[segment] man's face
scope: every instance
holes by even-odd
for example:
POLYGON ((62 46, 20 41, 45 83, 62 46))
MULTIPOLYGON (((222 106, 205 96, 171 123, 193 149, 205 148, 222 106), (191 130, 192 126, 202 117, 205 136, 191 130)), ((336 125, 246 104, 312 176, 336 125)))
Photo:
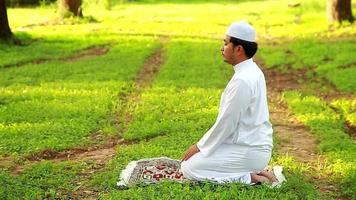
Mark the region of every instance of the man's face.
POLYGON ((230 36, 226 35, 224 39, 224 44, 221 49, 222 54, 224 58, 224 61, 230 64, 234 64, 234 63, 236 59, 236 53, 234 53, 235 49, 233 45, 234 44, 230 42, 230 36))

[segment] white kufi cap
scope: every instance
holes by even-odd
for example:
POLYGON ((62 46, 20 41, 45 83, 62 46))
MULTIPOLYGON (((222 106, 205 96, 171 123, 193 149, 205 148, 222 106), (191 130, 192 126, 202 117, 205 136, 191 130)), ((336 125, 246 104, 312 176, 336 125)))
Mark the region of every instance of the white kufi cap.
POLYGON ((238 21, 240 22, 235 22, 231 24, 227 30, 226 34, 232 37, 243 40, 251 42, 256 42, 256 32, 254 28, 248 23, 245 21, 238 21))

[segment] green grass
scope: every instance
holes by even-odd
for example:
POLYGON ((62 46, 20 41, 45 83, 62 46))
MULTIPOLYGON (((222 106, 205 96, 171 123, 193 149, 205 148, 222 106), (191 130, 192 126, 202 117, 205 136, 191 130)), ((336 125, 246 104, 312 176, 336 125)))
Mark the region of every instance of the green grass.
POLYGON ((263 186, 255 187, 251 187, 235 183, 234 184, 216 185, 209 183, 204 183, 195 185, 193 184, 186 184, 170 183, 168 182, 153 186, 137 187, 127 190, 121 191, 117 191, 109 195, 105 195, 100 199, 174 199, 236 199, 241 200, 250 199, 248 200, 257 199, 317 199, 318 197, 314 192, 312 187, 300 181, 297 177, 293 177, 283 188, 274 190, 263 186), (300 193, 293 192, 295 185, 299 185, 298 189, 300 193))
POLYGON ((59 198, 63 199, 72 198, 72 194, 78 187, 78 182, 82 181, 79 176, 83 171, 89 169, 90 165, 83 163, 75 163, 65 162, 57 164, 54 164, 50 162, 42 162, 40 163, 28 168, 19 176, 12 176, 7 172, 0 169, 0 199, 55 199, 59 198))
POLYGON ((77 84, 76 89, 72 84, 69 88, 64 85, 55 87, 44 84, 40 86, 13 87, 1 88, 0 96, 3 102, 10 102, 0 106, 0 115, 1 119, 0 128, 0 151, 1 155, 14 155, 21 156, 39 152, 46 149, 51 149, 59 151, 85 143, 93 142, 87 136, 96 131, 105 127, 108 123, 109 115, 117 100, 116 92, 120 90, 124 92, 128 85, 112 82, 114 83, 101 83, 86 85, 89 88, 84 90, 82 84, 77 84), (4 93, 8 93, 5 97, 4 93))
POLYGON ((347 99, 343 98, 345 99, 338 99, 331 102, 331 106, 335 107, 344 117, 345 119, 350 125, 355 126, 356 126, 356 99, 347 99))
MULTIPOLYGON (((146 59, 159 45, 150 38, 139 38, 135 39, 118 39, 118 44, 112 48, 108 54, 100 57, 87 58, 77 62, 51 62, 39 65, 28 65, 18 68, 1 69, 0 88, 0 155, 23 156, 49 149, 58 151, 92 142, 87 136, 101 129, 105 130, 112 130, 115 107, 120 106, 119 95, 129 92, 132 87, 134 77, 146 59), (145 43, 145 48, 141 48, 141 43, 145 43)), ((114 132, 108 134, 118 134, 114 132)))
POLYGON ((356 144, 345 131, 343 118, 326 104, 324 101, 317 97, 309 95, 304 95, 297 92, 285 92, 283 96, 284 101, 286 101, 290 110, 294 113, 298 120, 302 122, 309 127, 312 131, 318 137, 320 142, 319 147, 320 152, 326 155, 328 161, 326 169, 322 173, 326 174, 336 182, 337 182, 341 189, 342 194, 353 199, 356 197, 356 189, 354 183, 356 180, 356 163, 354 158, 356 157, 356 144))
POLYGON ((356 40, 352 38, 348 39, 332 41, 309 40, 299 40, 284 44, 276 45, 267 45, 262 47, 259 55, 263 60, 267 68, 275 68, 283 71, 287 71, 293 69, 304 69, 309 71, 309 78, 314 79, 314 72, 318 78, 324 78, 337 87, 337 89, 348 92, 352 92, 356 91, 356 81, 353 77, 356 72, 356 65, 353 54, 356 50, 356 40))
POLYGON ((177 39, 169 43, 165 49, 166 61, 152 87, 142 93, 141 100, 132 110, 133 116, 136 121, 129 125, 128 131, 124 133, 124 139, 142 139, 161 135, 172 134, 172 132, 188 130, 205 130, 214 119, 220 93, 224 85, 228 79, 226 75, 232 73, 232 67, 224 65, 218 50, 220 42, 207 40, 177 39), (202 56, 207 59, 201 60, 202 56), (192 50, 195 54, 191 54, 192 50))
POLYGON ((83 37, 74 37, 63 35, 57 35, 53 37, 48 37, 44 38, 38 37, 34 37, 27 35, 22 34, 18 36, 24 44, 23 46, 5 45, 0 45, 0 54, 2 55, 2 59, 0 61, 0 68, 3 68, 5 66, 10 67, 14 66, 19 63, 27 63, 32 61, 43 60, 54 60, 60 58, 64 58, 73 55, 81 50, 91 47, 99 46, 98 47, 108 45, 109 41, 105 40, 101 38, 96 35, 87 35, 83 37))

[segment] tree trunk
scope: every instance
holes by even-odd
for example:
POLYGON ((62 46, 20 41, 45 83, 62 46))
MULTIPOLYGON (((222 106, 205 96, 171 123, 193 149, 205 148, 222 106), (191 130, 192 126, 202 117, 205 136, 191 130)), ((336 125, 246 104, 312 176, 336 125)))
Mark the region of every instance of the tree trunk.
POLYGON ((72 15, 82 17, 82 10, 81 6, 82 4, 82 0, 61 0, 60 5, 66 12, 70 12, 72 15))
POLYGON ((12 33, 10 28, 9 26, 7 14, 6 5, 5 0, 0 0, 0 39, 10 39, 12 37, 12 33))
POLYGON ((352 14, 351 1, 352 0, 328 0, 327 10, 329 18, 330 21, 333 22, 337 21, 340 23, 345 20, 346 20, 352 23, 355 19, 352 14))

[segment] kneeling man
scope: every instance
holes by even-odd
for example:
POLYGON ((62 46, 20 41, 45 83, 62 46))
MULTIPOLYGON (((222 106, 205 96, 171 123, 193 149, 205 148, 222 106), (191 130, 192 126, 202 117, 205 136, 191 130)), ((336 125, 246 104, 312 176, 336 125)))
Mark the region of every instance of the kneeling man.
POLYGON ((235 72, 222 94, 218 115, 215 123, 196 144, 192 145, 184 155, 181 167, 184 177, 193 180, 213 180, 219 182, 239 182, 248 184, 260 182, 273 182, 277 181, 273 173, 263 170, 268 164, 270 160, 273 145, 272 134, 272 126, 269 120, 269 114, 267 102, 266 86, 264 74, 252 59, 257 50, 257 45, 255 37, 256 33, 254 28, 244 21, 231 24, 227 31, 221 51, 225 61, 233 66, 235 72))

